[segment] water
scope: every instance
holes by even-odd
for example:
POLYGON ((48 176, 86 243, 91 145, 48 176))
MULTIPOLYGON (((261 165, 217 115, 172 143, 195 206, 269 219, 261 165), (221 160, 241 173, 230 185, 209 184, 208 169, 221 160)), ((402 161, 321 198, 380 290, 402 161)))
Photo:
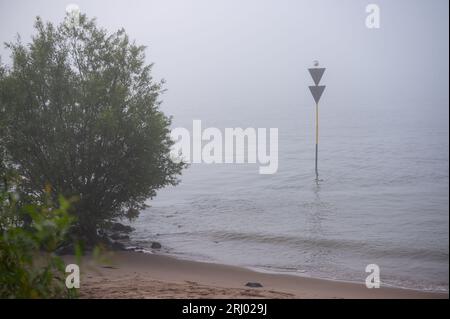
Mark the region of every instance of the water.
MULTIPOLYGON (((286 272, 306 276, 359 282, 363 283, 367 275, 364 268, 369 264, 380 265, 382 284, 423 290, 448 291, 449 264, 449 171, 448 116, 430 115, 426 107, 407 112, 399 110, 394 113, 393 108, 355 109, 321 109, 321 133, 319 157, 319 170, 322 181, 317 185, 314 180, 314 109, 287 106, 281 110, 265 108, 261 115, 246 109, 232 109, 220 115, 203 112, 203 126, 232 127, 279 127, 279 171, 273 175, 259 175, 257 166, 248 164, 232 165, 219 165, 193 164, 183 175, 180 185, 162 190, 134 224, 136 230, 132 239, 146 247, 153 240, 161 242, 167 253, 184 258, 225 263, 278 272, 286 272)), ((191 127, 193 117, 179 112, 175 116, 177 126, 191 127)))

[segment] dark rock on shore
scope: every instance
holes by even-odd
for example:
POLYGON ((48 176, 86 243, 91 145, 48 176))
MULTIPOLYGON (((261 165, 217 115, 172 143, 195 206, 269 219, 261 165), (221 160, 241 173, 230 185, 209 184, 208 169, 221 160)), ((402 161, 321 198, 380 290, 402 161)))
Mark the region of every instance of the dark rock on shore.
POLYGON ((114 234, 111 234, 110 238, 114 240, 129 240, 129 235, 117 233, 112 233, 114 234))
POLYGON ((151 247, 153 249, 160 249, 162 247, 160 243, 158 242, 152 242, 151 247))
POLYGON ((263 287, 263 285, 257 282, 247 282, 245 285, 245 286, 253 288, 258 288, 263 287))
POLYGON ((115 241, 111 243, 111 248, 114 250, 118 250, 116 251, 122 250, 126 250, 125 244, 124 246, 122 243, 115 241))
POLYGON ((130 233, 131 232, 134 230, 133 227, 126 225, 124 225, 120 223, 113 223, 111 227, 111 230, 114 232, 130 233))
POLYGON ((140 246, 127 246, 129 247, 125 247, 126 252, 127 251, 131 251, 138 252, 144 250, 144 248, 140 246))

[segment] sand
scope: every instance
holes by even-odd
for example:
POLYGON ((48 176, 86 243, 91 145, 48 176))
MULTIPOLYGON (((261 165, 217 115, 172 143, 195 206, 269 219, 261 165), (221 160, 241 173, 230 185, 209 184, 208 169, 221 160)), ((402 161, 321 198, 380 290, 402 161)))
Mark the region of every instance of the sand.
MULTIPOLYGON (((107 262, 94 262, 92 258, 84 258, 81 267, 81 286, 79 292, 80 298, 448 298, 448 293, 430 293, 406 289, 389 288, 369 289, 363 284, 309 278, 292 275, 263 273, 240 267, 210 263, 182 260, 163 255, 132 252, 115 252, 107 262), (264 287, 252 288, 244 286, 248 282, 258 282, 264 287)), ((66 262, 73 262, 73 257, 65 256, 66 262)))

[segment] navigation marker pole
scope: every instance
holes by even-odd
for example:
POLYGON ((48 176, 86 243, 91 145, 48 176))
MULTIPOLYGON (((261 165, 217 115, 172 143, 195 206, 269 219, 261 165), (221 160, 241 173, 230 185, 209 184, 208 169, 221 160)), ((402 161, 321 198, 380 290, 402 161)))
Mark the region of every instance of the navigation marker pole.
POLYGON ((318 173, 318 154, 319 132, 319 106, 318 104, 326 86, 320 86, 319 84, 322 77, 325 71, 325 68, 319 68, 319 62, 314 60, 314 68, 309 68, 308 70, 312 77, 315 84, 315 86, 308 86, 314 99, 316 104, 316 128, 315 151, 315 168, 316 182, 320 181, 319 180, 318 173))
POLYGON ((316 103, 316 134, 315 153, 315 167, 316 181, 318 181, 318 151, 319 133, 319 116, 318 111, 319 113, 318 107, 318 103, 316 103))

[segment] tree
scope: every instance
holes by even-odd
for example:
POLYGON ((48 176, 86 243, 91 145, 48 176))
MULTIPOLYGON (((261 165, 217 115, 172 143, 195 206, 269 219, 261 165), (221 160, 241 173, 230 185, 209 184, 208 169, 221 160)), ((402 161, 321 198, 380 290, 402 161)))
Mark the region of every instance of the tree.
POLYGON ((169 136, 171 119, 159 109, 163 82, 155 82, 151 75, 152 64, 145 65, 144 47, 131 42, 123 29, 109 35, 105 30, 97 27, 95 21, 81 14, 78 25, 62 23, 56 27, 37 18, 35 24, 36 33, 28 45, 24 45, 19 38, 16 42, 6 44, 11 52, 12 66, 0 68, 0 150, 4 150, 2 157, 2 166, 14 169, 21 178, 21 192, 38 199, 45 195, 45 190, 48 185, 55 202, 60 194, 67 198, 78 197, 71 213, 77 217, 76 233, 89 241, 96 241, 99 230, 104 230, 111 222, 124 217, 133 218, 145 205, 145 200, 155 197, 157 189, 178 183, 178 176, 186 165, 172 160, 169 150, 173 143, 169 136))

